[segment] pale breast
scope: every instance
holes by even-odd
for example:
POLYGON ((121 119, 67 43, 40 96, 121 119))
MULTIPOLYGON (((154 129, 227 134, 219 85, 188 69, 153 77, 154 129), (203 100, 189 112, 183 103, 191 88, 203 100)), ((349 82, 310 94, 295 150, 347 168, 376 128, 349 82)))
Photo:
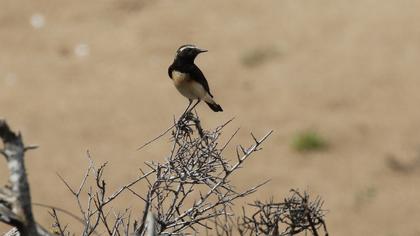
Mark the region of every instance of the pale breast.
POLYGON ((190 78, 188 74, 182 73, 177 71, 173 71, 172 74, 172 78, 174 82, 174 84, 177 89, 181 94, 189 99, 202 99, 207 96, 206 95, 207 93, 202 85, 195 81, 190 78))
POLYGON ((175 86, 178 86, 189 81, 190 79, 188 74, 176 71, 172 71, 172 78, 174 82, 175 86))

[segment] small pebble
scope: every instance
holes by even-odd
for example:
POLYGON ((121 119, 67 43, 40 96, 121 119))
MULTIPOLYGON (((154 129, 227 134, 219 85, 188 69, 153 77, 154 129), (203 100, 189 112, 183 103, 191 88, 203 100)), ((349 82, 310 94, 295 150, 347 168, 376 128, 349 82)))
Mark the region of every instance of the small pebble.
POLYGON ((36 13, 31 16, 30 23, 35 29, 40 29, 44 27, 46 22, 45 23, 45 18, 42 14, 36 13))
POLYGON ((74 48, 74 53, 76 56, 81 58, 84 57, 88 56, 90 53, 90 49, 89 45, 88 45, 84 43, 81 43, 77 44, 74 48))

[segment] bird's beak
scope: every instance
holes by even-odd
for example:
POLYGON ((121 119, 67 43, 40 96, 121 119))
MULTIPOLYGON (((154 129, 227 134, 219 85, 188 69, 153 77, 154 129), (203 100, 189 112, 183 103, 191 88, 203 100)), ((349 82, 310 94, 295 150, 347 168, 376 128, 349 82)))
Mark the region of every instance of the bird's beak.
POLYGON ((204 49, 198 49, 198 53, 208 52, 208 50, 204 49))

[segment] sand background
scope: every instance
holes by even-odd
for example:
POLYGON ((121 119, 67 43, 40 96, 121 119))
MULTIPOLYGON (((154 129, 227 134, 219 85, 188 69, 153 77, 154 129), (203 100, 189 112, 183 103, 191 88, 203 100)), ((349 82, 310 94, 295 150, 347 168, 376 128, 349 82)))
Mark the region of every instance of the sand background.
MULTIPOLYGON (((225 111, 221 113, 213 113, 203 104, 197 110, 205 127, 211 128, 233 117, 234 121, 225 131, 226 137, 237 128, 242 128, 234 143, 250 144, 249 131, 261 136, 272 128, 275 132, 263 148, 233 180, 239 188, 271 178, 269 185, 245 201, 273 198, 280 200, 287 196, 289 188, 298 188, 323 197, 329 213, 326 218, 331 235, 420 235, 420 191, 419 187, 420 169, 414 163, 419 158, 420 138, 420 1, 356 0, 350 1, 332 0, 202 1, 79 0, 65 1, 40 0, 30 1, 1 0, 0 7, 0 115, 8 120, 12 128, 22 131, 26 144, 40 144, 40 149, 28 153, 27 164, 34 202, 49 203, 75 212, 75 203, 57 176, 58 172, 76 186, 87 164, 86 153, 88 149, 98 163, 109 161, 107 172, 111 188, 134 178, 145 160, 162 160, 169 148, 165 139, 140 152, 134 151, 137 147, 167 128, 175 115, 182 112, 187 102, 174 88, 167 76, 167 67, 172 61, 176 48, 185 43, 193 43, 210 51, 196 60, 207 77, 213 93, 225 111), (300 154, 290 146, 295 134, 309 129, 314 130, 324 137, 329 145, 327 150, 300 154), (391 156, 401 164, 414 167, 406 171, 398 171, 387 161, 391 156), (40 17, 45 23, 39 29, 30 24, 32 19, 39 23, 40 17)), ((35 216, 47 228, 52 221, 44 208, 35 207, 35 216)), ((0 163, 1 184, 7 183, 7 170, 3 157, 0 163)), ((5 232, 10 227, 0 224, 0 232, 5 232)), ((137 207, 139 202, 127 202, 137 207)))

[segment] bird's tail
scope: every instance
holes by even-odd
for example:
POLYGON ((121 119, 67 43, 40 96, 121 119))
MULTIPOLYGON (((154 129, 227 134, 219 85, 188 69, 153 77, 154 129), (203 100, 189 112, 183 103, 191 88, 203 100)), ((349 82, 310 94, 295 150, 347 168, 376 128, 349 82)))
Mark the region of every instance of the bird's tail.
POLYGON ((213 101, 211 102, 207 102, 206 100, 207 105, 215 112, 222 112, 223 110, 221 106, 215 102, 213 101))

